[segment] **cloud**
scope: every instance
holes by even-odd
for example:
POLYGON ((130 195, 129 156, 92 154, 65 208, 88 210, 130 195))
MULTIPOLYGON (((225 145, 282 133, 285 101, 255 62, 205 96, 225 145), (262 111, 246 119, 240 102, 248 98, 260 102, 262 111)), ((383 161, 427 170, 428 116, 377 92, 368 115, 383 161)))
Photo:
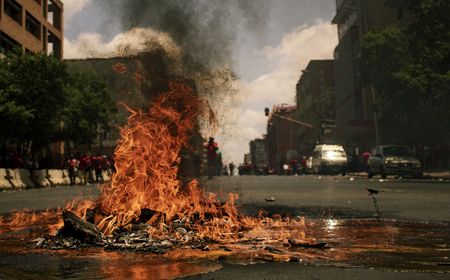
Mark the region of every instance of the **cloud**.
POLYGON ((248 142, 255 138, 261 138, 266 131, 266 118, 264 114, 264 108, 283 103, 295 104, 295 87, 301 72, 311 59, 329 59, 333 57, 333 51, 337 43, 337 34, 336 27, 329 23, 319 21, 312 26, 301 26, 292 32, 284 35, 279 45, 265 47, 257 52, 270 65, 274 65, 273 70, 250 81, 243 81, 241 87, 241 103, 238 113, 239 117, 234 123, 234 127, 229 127, 217 135, 217 139, 222 142, 222 148, 225 161, 242 162, 244 153, 248 152, 248 142))
POLYGON ((64 5, 64 16, 65 26, 69 25, 72 18, 76 13, 82 10, 93 0, 62 0, 62 1, 64 5))
POLYGON ((98 57, 109 57, 119 55, 127 55, 157 47, 163 47, 166 51, 168 55, 175 59, 180 57, 181 49, 178 47, 167 33, 156 31, 150 28, 134 28, 128 31, 118 34, 112 40, 105 42, 100 34, 96 33, 81 33, 76 39, 72 40, 65 38, 64 43, 65 48, 64 53, 64 58, 66 59, 98 57))

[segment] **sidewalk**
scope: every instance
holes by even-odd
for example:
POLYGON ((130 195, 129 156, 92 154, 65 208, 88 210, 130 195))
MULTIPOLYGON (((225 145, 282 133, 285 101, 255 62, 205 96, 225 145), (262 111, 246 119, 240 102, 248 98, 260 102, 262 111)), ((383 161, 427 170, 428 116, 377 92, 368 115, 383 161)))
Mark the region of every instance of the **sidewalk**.
MULTIPOLYGON (((424 171, 423 174, 424 175, 423 178, 426 179, 432 179, 436 180, 441 179, 446 180, 450 180, 450 171, 424 171)), ((362 177, 367 178, 367 172, 349 172, 348 171, 347 176, 362 177)))

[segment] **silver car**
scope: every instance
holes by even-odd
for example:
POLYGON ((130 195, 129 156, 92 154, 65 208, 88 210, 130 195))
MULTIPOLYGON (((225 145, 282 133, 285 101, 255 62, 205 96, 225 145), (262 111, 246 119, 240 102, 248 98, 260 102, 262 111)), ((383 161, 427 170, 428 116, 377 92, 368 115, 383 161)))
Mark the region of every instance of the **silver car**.
POLYGON ((371 150, 371 154, 368 160, 368 165, 367 170, 369 179, 376 174, 380 174, 382 178, 386 178, 387 175, 410 176, 417 178, 422 177, 423 171, 421 163, 417 158, 413 156, 409 148, 405 146, 397 145, 385 145, 383 146, 377 146, 371 150))
POLYGON ((348 160, 347 155, 344 149, 341 145, 332 145, 324 144, 322 145, 317 145, 313 151, 312 164, 313 173, 320 174, 325 174, 342 173, 342 175, 346 175, 348 160))

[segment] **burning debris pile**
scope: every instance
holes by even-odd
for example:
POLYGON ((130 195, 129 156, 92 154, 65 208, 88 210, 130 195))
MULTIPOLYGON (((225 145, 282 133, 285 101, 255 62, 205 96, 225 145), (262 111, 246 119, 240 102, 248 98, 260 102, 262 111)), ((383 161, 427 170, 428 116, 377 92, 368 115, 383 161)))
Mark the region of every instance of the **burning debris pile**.
POLYGON ((63 225, 54 238, 50 237, 46 242, 52 247, 66 247, 79 246, 79 242, 96 245, 100 244, 112 249, 128 249, 161 252, 175 244, 189 244, 195 246, 204 246, 204 240, 208 238, 215 241, 228 240, 238 233, 242 227, 234 202, 237 196, 230 194, 228 202, 220 203, 213 194, 205 195, 194 180, 184 187, 178 177, 181 149, 188 146, 188 141, 196 123, 196 118, 200 114, 201 104, 191 88, 185 84, 172 82, 169 86, 169 91, 156 99, 148 112, 130 109, 131 115, 128 119, 128 125, 121 130, 122 139, 115 151, 116 168, 117 172, 113 175, 111 183, 102 186, 101 195, 97 201, 85 204, 76 210, 80 217, 69 211, 62 211, 63 225), (164 240, 159 244, 157 240, 164 240))

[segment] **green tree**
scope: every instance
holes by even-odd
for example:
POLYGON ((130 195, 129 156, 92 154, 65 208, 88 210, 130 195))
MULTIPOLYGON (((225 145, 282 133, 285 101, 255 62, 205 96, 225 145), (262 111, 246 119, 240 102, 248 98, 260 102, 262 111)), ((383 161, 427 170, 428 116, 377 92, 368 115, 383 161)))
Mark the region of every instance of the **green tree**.
POLYGON ((90 146, 96 142, 96 140, 101 132, 107 132, 110 128, 109 124, 111 119, 114 106, 113 102, 107 90, 106 84, 96 73, 72 68, 69 72, 68 79, 66 86, 66 92, 68 101, 64 111, 64 133, 66 140, 71 141, 76 145, 81 144, 88 144, 90 146))
POLYGON ((1 133, 0 140, 3 144, 10 142, 17 143, 19 147, 23 147, 25 152, 29 150, 33 153, 53 142, 55 136, 60 127, 60 116, 65 103, 65 98, 64 85, 66 77, 65 65, 54 57, 43 54, 34 54, 22 53, 19 49, 7 54, 4 58, 0 60, 0 117, 2 121, 0 125, 1 133))
POLYGON ((448 14, 450 7, 450 1, 444 0, 388 0, 388 5, 397 10, 400 16, 408 16, 412 18, 411 23, 408 27, 389 26, 381 29, 373 30, 367 34, 363 40, 361 48, 361 67, 363 82, 367 85, 373 85, 377 93, 377 105, 381 118, 384 135, 390 138, 407 140, 413 143, 418 141, 428 143, 444 141, 446 136, 450 131, 450 75, 449 67, 450 63, 450 18, 448 14))

